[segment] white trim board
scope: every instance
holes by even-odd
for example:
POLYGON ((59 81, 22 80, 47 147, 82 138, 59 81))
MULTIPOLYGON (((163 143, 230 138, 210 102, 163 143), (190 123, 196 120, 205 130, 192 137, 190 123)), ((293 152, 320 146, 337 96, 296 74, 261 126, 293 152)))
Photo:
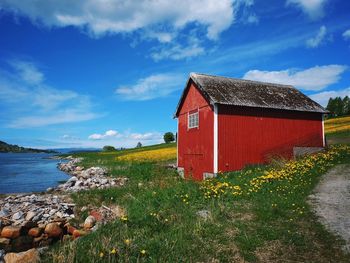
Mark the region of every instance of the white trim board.
POLYGON ((214 135, 213 153, 213 170, 214 174, 218 173, 218 105, 216 104, 214 104, 214 122, 213 124, 214 128, 214 132, 213 137, 214 135))
POLYGON ((325 140, 325 136, 324 121, 324 114, 322 114, 322 135, 323 139, 322 137, 323 141, 323 147, 327 146, 326 145, 325 140))
POLYGON ((177 162, 176 164, 178 168, 179 161, 179 157, 178 159, 179 153, 179 118, 177 118, 177 132, 176 137, 177 153, 177 162))

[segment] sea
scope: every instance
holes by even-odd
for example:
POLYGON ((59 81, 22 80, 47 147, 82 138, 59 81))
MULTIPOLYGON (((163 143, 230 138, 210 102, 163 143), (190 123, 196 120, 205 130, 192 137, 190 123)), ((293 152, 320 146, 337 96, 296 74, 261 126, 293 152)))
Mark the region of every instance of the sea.
POLYGON ((0 153, 0 194, 17 193, 28 193, 45 191, 47 188, 57 186, 60 182, 68 180, 69 176, 57 168, 57 163, 63 161, 55 159, 50 159, 54 154, 40 153, 0 153))

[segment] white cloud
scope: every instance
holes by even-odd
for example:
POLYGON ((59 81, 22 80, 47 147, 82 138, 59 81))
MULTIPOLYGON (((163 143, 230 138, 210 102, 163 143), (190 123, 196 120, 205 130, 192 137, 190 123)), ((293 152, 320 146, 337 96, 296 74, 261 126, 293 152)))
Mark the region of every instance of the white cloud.
POLYGON ((159 133, 150 132, 146 133, 143 133, 145 134, 139 133, 133 133, 128 136, 130 138, 134 140, 158 140, 163 138, 163 136, 159 133))
POLYGON ((143 29, 151 28, 161 24, 166 24, 173 30, 180 30, 189 24, 194 22, 206 28, 206 34, 209 39, 216 39, 222 31, 226 30, 234 20, 233 4, 234 0, 194 0, 190 1, 176 0, 172 1, 162 0, 153 1, 145 0, 134 1, 114 0, 77 0, 73 1, 67 0, 56 1, 38 0, 34 4, 26 1, 18 0, 3 0, 2 7, 13 12, 27 16, 35 23, 39 22, 49 27, 56 26, 60 27, 71 26, 75 26, 87 31, 94 36, 98 37, 105 34, 118 33, 128 33, 143 29))
POLYGON ((197 43, 193 43, 193 44, 187 46, 183 46, 179 44, 172 45, 168 47, 166 46, 160 48, 156 51, 152 52, 150 56, 156 61, 167 59, 179 60, 194 57, 201 55, 205 52, 204 48, 197 43))
POLYGON ((136 84, 129 86, 122 86, 117 88, 115 92, 123 99, 128 100, 148 100, 156 98, 165 96, 178 89, 184 88, 183 87, 184 78, 179 75, 170 73, 165 73, 161 74, 157 74, 151 75, 145 78, 138 80, 136 84))
POLYGON ((19 76, 26 82, 30 84, 39 84, 44 80, 44 76, 42 72, 39 71, 33 63, 16 60, 11 62, 10 61, 11 66, 18 71, 19 76))
POLYGON ((88 138, 92 140, 96 140, 109 139, 118 137, 122 136, 117 131, 113 130, 109 130, 104 133, 105 134, 100 134, 96 133, 89 136, 88 138))
POLYGON ((323 17, 324 15, 324 7, 328 0, 287 0, 286 3, 287 6, 291 5, 295 5, 300 8, 301 8, 303 12, 307 14, 311 19, 315 20, 323 17))
POLYGON ((345 40, 350 40, 350 29, 349 29, 345 31, 342 35, 345 40))
POLYGON ((318 93, 310 95, 310 98, 314 100, 320 104, 325 107, 327 105, 329 98, 342 97, 349 96, 350 98, 350 87, 342 90, 337 90, 325 91, 318 93))
POLYGON ((95 146, 101 147, 107 144, 112 144, 118 147, 135 147, 137 142, 141 142, 143 145, 147 145, 159 143, 163 142, 163 135, 159 132, 134 133, 132 133, 127 131, 122 133, 113 130, 109 130, 104 133, 100 134, 101 133, 96 133, 92 134, 88 137, 89 141, 83 142, 85 146, 86 145, 97 147, 95 146))
POLYGON ((326 37, 327 33, 327 29, 323 24, 323 27, 322 25, 315 36, 307 40, 306 43, 307 47, 311 48, 315 48, 319 46, 327 40, 326 37))
POLYGON ((97 118, 99 114, 92 112, 92 107, 88 96, 81 95, 71 90, 57 89, 49 86, 45 84, 45 78, 43 73, 36 67, 34 63, 30 62, 16 60, 9 63, 11 67, 10 70, 0 70, 0 102, 5 106, 6 116, 10 116, 10 121, 4 125, 13 128, 23 128, 40 127, 44 126, 85 121, 97 118))
POLYGON ((290 69, 278 71, 270 71, 250 70, 244 75, 244 79, 254 80, 267 82, 285 84, 292 85, 304 90, 321 90, 327 87, 332 84, 336 83, 340 78, 341 74, 347 69, 347 66, 341 65, 328 65, 324 66, 317 66, 304 70, 296 70, 290 69))

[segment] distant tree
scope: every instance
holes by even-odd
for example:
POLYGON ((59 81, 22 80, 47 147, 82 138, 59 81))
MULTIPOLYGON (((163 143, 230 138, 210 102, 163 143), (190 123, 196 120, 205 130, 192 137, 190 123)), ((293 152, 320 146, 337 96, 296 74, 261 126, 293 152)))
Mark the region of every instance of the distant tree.
POLYGON ((136 148, 141 148, 142 147, 142 143, 140 142, 138 142, 136 146, 136 148))
POLYGON ((350 98, 347 96, 346 95, 343 99, 343 115, 350 115, 350 98))
POLYGON ((107 152, 110 151, 116 151, 116 148, 115 147, 106 145, 106 146, 103 147, 103 151, 107 152))
POLYGON ((348 96, 346 96, 342 99, 341 97, 330 98, 327 105, 326 109, 330 112, 331 117, 336 117, 340 116, 349 115, 350 113, 350 100, 348 96))
POLYGON ((165 133, 163 138, 164 138, 165 143, 169 143, 174 141, 175 139, 174 134, 172 132, 169 132, 165 133))

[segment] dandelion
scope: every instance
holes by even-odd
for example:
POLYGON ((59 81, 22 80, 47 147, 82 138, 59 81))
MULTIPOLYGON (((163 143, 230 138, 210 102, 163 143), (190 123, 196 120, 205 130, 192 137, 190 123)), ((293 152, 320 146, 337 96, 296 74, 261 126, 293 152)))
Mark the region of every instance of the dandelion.
POLYGON ((146 255, 146 250, 143 249, 140 251, 141 255, 144 255, 142 256, 146 255))
POLYGON ((123 216, 119 219, 123 222, 127 222, 128 221, 128 217, 127 216, 123 216))
POLYGON ((131 243, 130 239, 125 239, 124 241, 125 245, 129 246, 131 243))
POLYGON ((99 255, 101 259, 102 258, 104 257, 104 253, 102 252, 101 251, 99 255))
POLYGON ((110 252, 112 254, 117 254, 117 249, 113 248, 110 252))

